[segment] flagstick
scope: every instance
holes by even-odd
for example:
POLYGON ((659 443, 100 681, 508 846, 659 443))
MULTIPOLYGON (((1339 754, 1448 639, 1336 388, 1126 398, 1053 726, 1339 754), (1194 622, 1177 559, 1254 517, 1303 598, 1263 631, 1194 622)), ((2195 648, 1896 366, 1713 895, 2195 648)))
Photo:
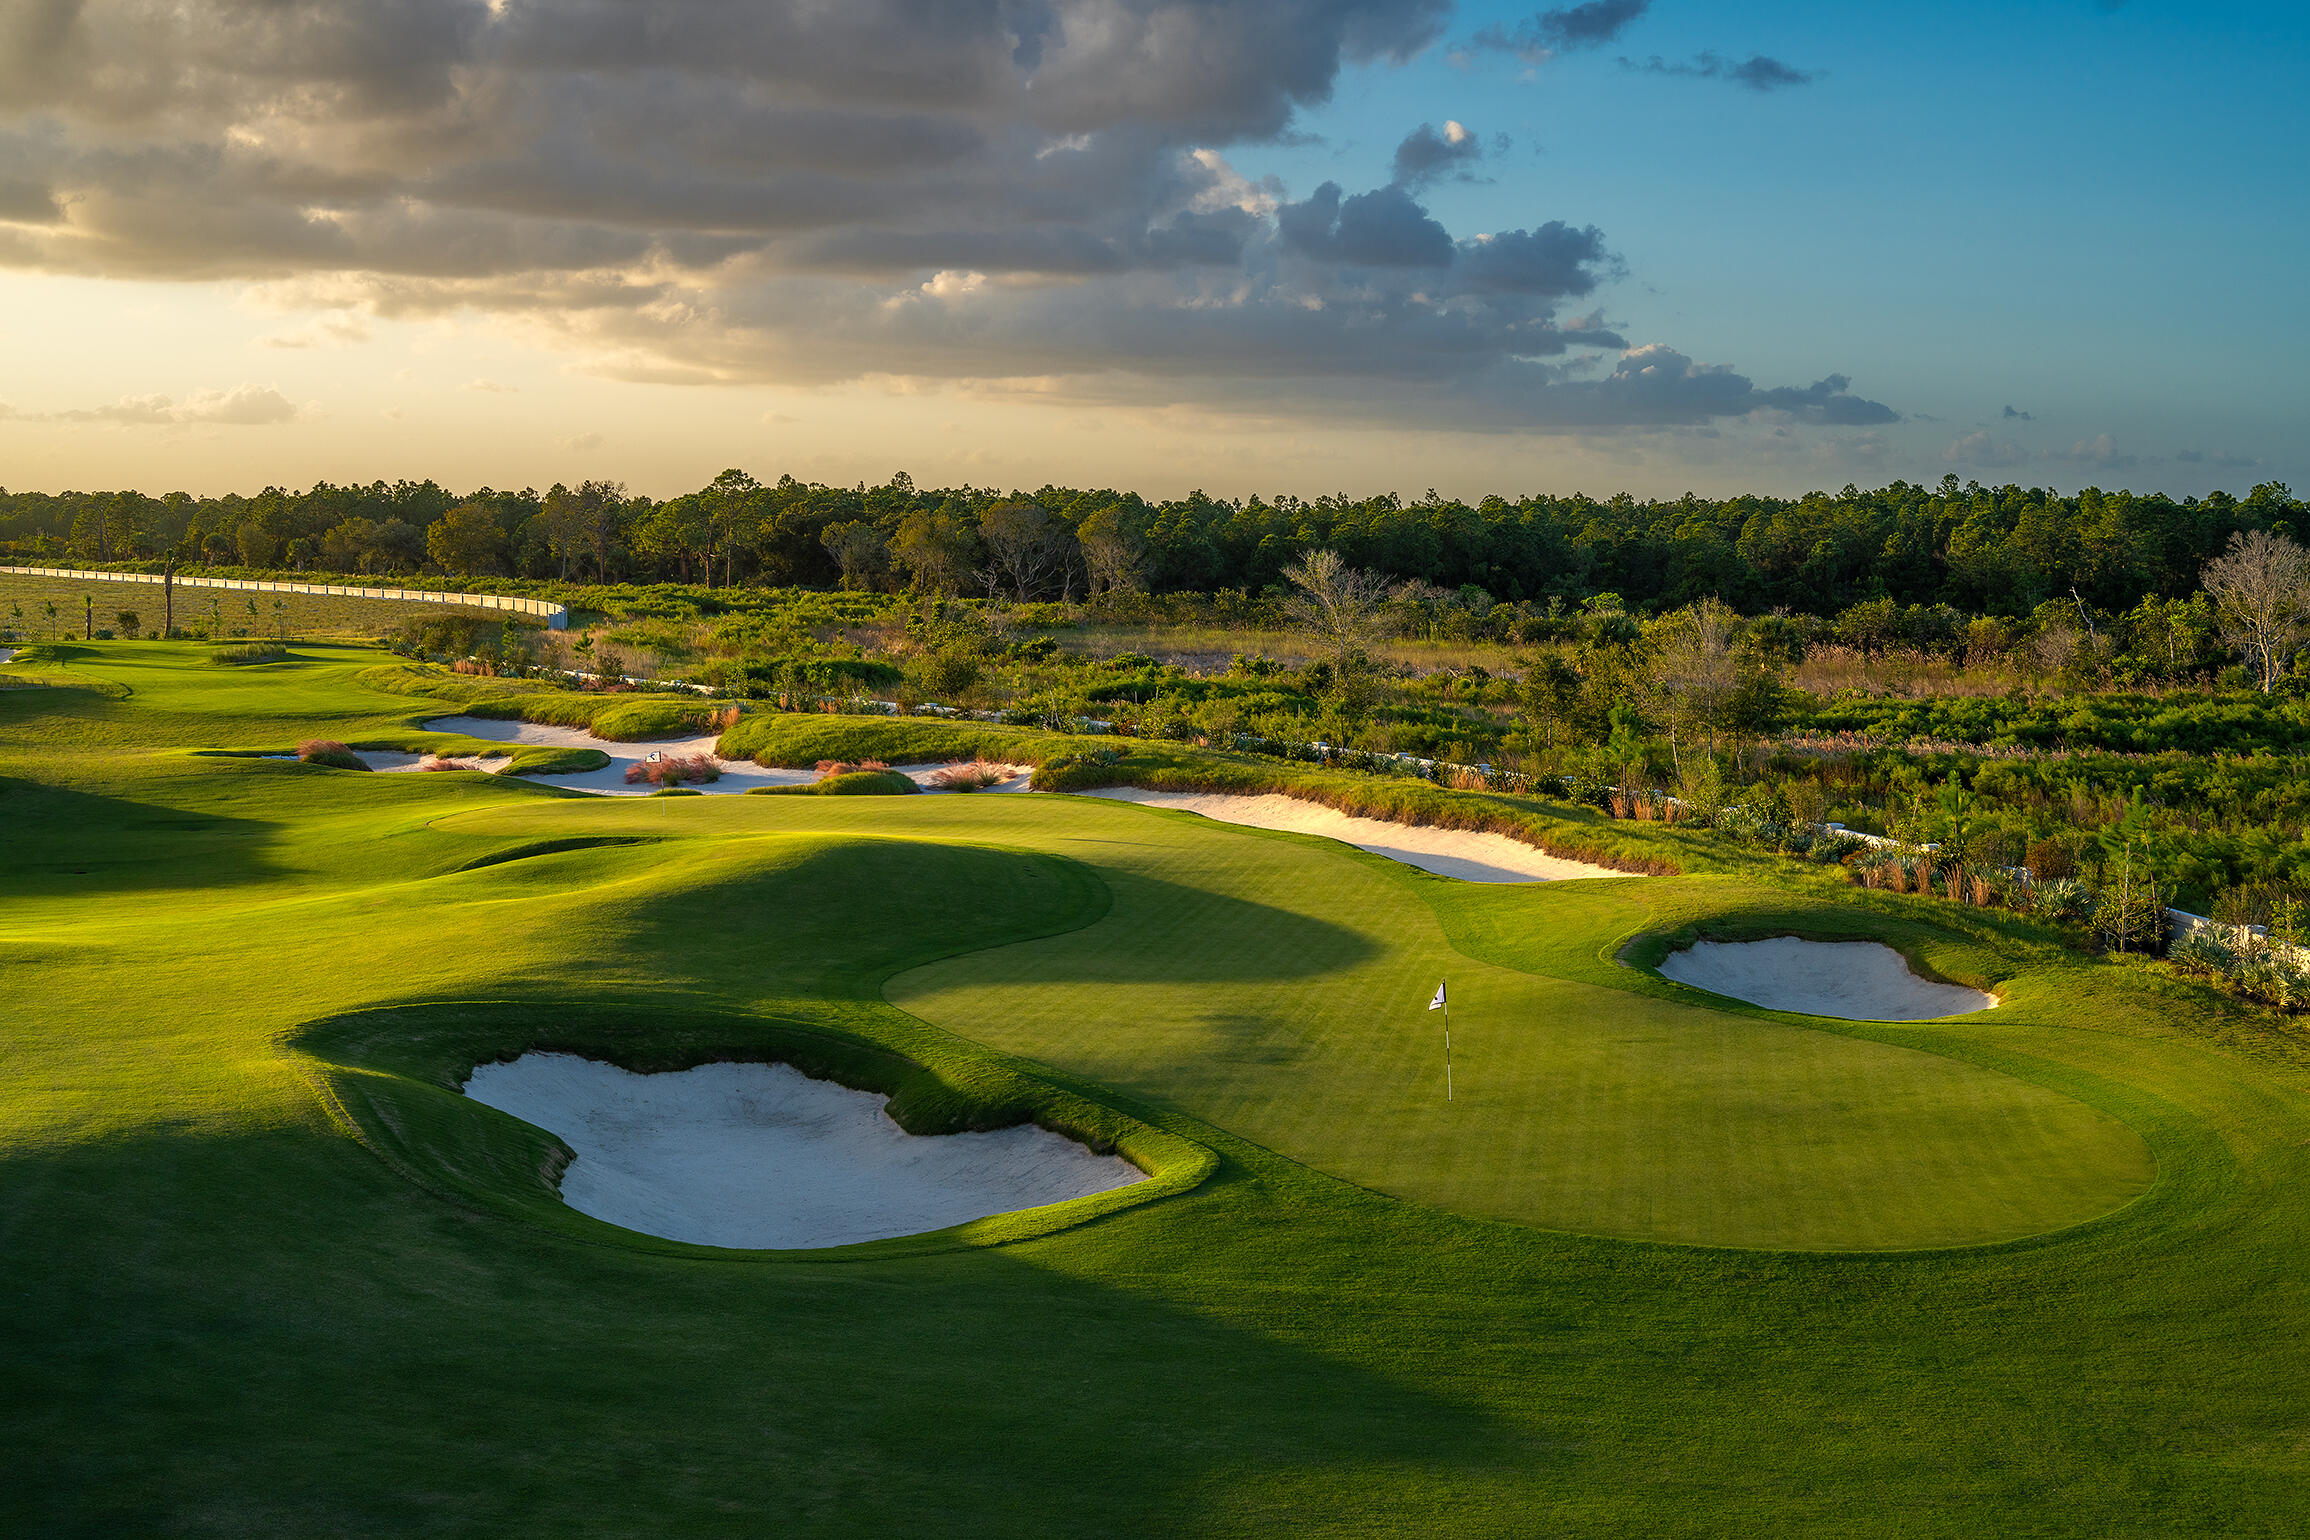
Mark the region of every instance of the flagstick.
POLYGON ((1444 1009, 1444 1029, 1447 1069, 1447 1102, 1452 1101, 1452 1078, 1451 1045, 1449 1026, 1449 1006, 1447 997, 1444 1009))

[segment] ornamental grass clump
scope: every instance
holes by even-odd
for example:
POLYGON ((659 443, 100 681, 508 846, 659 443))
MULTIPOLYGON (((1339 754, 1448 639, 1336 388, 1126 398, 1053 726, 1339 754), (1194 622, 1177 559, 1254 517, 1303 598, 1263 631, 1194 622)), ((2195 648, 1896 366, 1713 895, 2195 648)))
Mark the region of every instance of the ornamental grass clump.
POLYGON ((824 759, 817 762, 814 768, 818 780, 826 780, 863 773, 878 773, 887 772, 890 766, 880 759, 862 759, 855 762, 837 759, 824 759))
POLYGON ((296 757, 304 763, 357 771, 368 771, 371 767, 357 756, 346 744, 335 740, 312 739, 301 741, 296 748, 296 757))
POLYGON ((1012 772, 1009 766, 988 761, 984 758, 945 766, 930 775, 930 783, 939 789, 956 792, 972 792, 1001 783, 1011 777, 1012 772))
POLYGON ((720 762, 711 754, 699 753, 691 755, 662 755, 636 762, 627 768, 624 779, 628 785, 646 784, 661 788, 716 782, 721 778, 720 762))

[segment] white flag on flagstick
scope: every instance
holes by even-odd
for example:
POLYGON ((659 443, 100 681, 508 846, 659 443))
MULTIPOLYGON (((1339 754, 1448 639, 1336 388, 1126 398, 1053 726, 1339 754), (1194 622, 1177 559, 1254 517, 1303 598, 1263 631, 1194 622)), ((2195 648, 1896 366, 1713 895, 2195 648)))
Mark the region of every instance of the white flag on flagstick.
POLYGON ((1446 1007, 1446 984, 1440 981, 1438 989, 1427 1007, 1431 1010, 1441 1009, 1446 1007))

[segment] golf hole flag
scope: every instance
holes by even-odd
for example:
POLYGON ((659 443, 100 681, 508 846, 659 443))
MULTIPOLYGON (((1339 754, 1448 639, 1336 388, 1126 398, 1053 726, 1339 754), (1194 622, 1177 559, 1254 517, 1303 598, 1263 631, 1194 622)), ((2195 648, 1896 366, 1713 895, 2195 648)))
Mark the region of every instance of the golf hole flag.
POLYGON ((1428 1006, 1429 1011, 1445 1010, 1444 1029, 1444 1041, 1446 1065, 1447 1101, 1452 1101, 1452 1070, 1447 985, 1445 981, 1441 981, 1428 1006))

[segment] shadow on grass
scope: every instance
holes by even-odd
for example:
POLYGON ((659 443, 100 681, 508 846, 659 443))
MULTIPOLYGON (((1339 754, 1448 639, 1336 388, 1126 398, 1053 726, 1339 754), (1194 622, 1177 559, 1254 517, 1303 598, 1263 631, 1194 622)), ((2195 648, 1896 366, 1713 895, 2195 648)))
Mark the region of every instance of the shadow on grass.
MULTIPOLYGON (((19 1534, 224 1533, 507 1536, 1126 1535, 1221 1529, 1250 1492, 1292 1486, 1298 1520, 1363 1530, 1448 1498, 1455 1471, 1544 1468, 1568 1457, 1530 1449, 1489 1415, 1229 1318, 1089 1273, 1123 1274, 1152 1212, 1041 1244, 1066 1247, 1063 1270, 1003 1252, 959 1252, 826 1269, 726 1265, 582 1245, 438 1205, 313 1125, 260 1131, 109 1138, 19 1152, 0 1162, 12 1246, 0 1269, 12 1303, 0 1327, 22 1460, 0 1499, 0 1527, 19 1534)), ((1235 1191, 1170 1220, 1241 1233, 1257 1194, 1235 1191)))
POLYGON ((0 776, 0 819, 8 828, 7 883, 10 896, 34 898, 105 892, 237 886, 266 882, 286 871, 265 850, 279 831, 269 822, 64 788, 20 778, 0 776))

